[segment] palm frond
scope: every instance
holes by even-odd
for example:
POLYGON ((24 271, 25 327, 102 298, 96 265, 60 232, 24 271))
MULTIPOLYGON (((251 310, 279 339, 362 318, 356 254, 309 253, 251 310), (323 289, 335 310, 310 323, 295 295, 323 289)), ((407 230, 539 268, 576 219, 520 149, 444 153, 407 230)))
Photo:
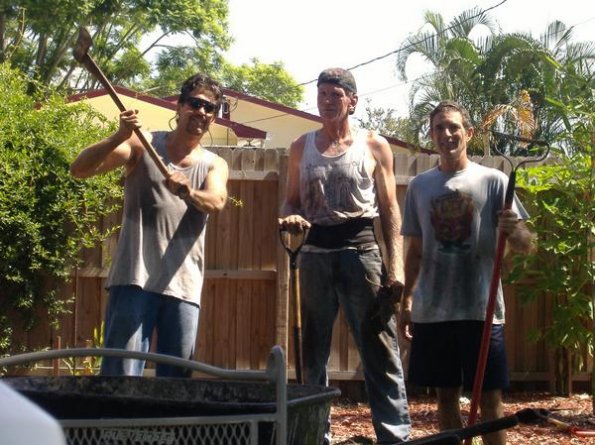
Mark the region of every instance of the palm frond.
POLYGON ((439 13, 428 10, 424 12, 424 21, 425 25, 430 25, 434 29, 435 33, 439 35, 445 33, 446 26, 445 21, 441 14, 439 13))
POLYGON ((540 40, 544 47, 550 49, 555 54, 562 50, 570 41, 572 37, 572 28, 568 28, 563 22, 557 20, 550 23, 547 27, 545 32, 540 36, 540 40))
POLYGON ((399 48, 397 59, 397 68, 402 79, 407 80, 406 73, 407 62, 410 56, 414 54, 420 55, 434 66, 438 66, 442 57, 442 53, 436 34, 426 32, 422 32, 412 36, 408 37, 399 48))
POLYGON ((483 25, 487 27, 491 34, 495 34, 499 31, 499 27, 495 21, 494 21, 489 13, 476 6, 476 7, 465 11, 453 19, 449 26, 449 30, 452 35, 458 37, 468 37, 472 30, 479 25, 483 25))

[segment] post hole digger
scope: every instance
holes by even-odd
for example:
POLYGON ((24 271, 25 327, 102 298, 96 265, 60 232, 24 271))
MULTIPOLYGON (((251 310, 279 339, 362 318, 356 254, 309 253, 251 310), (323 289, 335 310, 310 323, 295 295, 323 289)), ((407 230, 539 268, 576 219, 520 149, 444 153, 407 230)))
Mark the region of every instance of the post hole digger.
POLYGON ((558 429, 567 433, 572 436, 581 437, 590 437, 595 438, 595 430, 582 429, 561 420, 552 417, 552 412, 546 409, 540 408, 526 408, 516 413, 519 422, 530 425, 535 424, 548 423, 554 426, 558 429))
POLYGON ((595 437, 595 431, 586 430, 582 430, 565 422, 552 418, 550 413, 547 409, 531 408, 524 408, 512 414, 496 419, 482 422, 467 426, 462 428, 442 431, 442 432, 411 440, 406 442, 409 445, 459 445, 463 440, 470 441, 475 437, 514 427, 520 425, 533 425, 547 422, 559 429, 577 437, 595 437))
POLYGON ((279 230, 280 239, 283 246, 289 255, 290 269, 290 286, 293 305, 294 317, 293 327, 294 341, 294 356, 296 379, 299 384, 303 384, 303 362, 302 339, 301 308, 300 299, 299 270, 297 266, 297 260, 299 252, 305 241, 308 233, 307 229, 298 234, 292 236, 286 228, 282 227, 279 230), (297 245, 292 246, 292 238, 297 245))
MULTIPOLYGON (((473 425, 477 418, 477 414, 488 357, 492 323, 495 311, 497 293, 500 285, 501 268, 505 250, 507 236, 504 230, 499 230, 497 240, 495 255, 484 324, 474 381, 468 421, 468 425, 473 425)), ((545 147, 537 156, 525 159, 515 164, 512 159, 500 150, 496 150, 510 165, 511 169, 503 205, 502 211, 511 209, 514 198, 517 172, 520 167, 530 162, 540 162, 548 156, 550 149, 549 145, 546 141, 533 139, 492 131, 493 136, 500 142, 507 141, 516 144, 517 150, 511 150, 511 154, 518 154, 518 145, 525 144, 527 154, 535 154, 530 150, 534 147, 545 147)), ((471 438, 465 439, 465 445, 471 445, 471 438)))
MULTIPOLYGON (((86 68, 101 84, 106 90, 113 101, 121 112, 127 111, 125 107, 112 85, 103 72, 89 54, 89 49, 92 45, 92 39, 89 33, 84 27, 80 27, 78 37, 73 48, 73 57, 86 68)), ((135 128, 134 132, 159 170, 166 179, 170 177, 170 172, 155 149, 142 132, 141 130, 135 128)), ((181 190, 180 197, 184 198, 183 194, 189 192, 186 190, 181 190)))

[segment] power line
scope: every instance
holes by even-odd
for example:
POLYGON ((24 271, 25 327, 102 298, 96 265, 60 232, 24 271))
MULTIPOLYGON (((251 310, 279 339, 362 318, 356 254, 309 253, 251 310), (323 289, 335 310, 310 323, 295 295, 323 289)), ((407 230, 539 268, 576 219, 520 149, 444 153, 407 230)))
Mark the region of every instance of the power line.
MULTIPOLYGON (((408 81, 404 81, 394 85, 370 92, 365 93, 357 96, 362 98, 390 89, 400 86, 415 82, 423 78, 431 76, 434 73, 426 73, 408 81)), ((291 113, 280 113, 278 114, 248 121, 241 122, 245 125, 249 125, 254 123, 278 118, 289 115, 291 113)), ((317 109, 317 106, 308 107, 298 110, 304 112, 309 112, 317 109)))
MULTIPOLYGON (((367 65, 380 60, 421 43, 444 33, 456 26, 454 25, 444 29, 440 32, 428 36, 416 42, 411 43, 411 44, 365 62, 356 65, 347 69, 352 70, 367 65)), ((425 73, 415 78, 368 92, 359 95, 360 98, 365 98, 384 91, 406 85, 434 75, 436 73, 425 73)), ((464 20, 468 21, 500 6, 507 2, 509 0, 503 0, 498 3, 464 20)), ((244 124, 249 124, 279 118, 289 114, 287 113, 280 113, 280 114, 244 122, 244 124)), ((590 17, 580 22, 570 26, 570 28, 574 28, 577 26, 583 25, 595 19, 595 17, 590 17)), ((316 106, 300 109, 300 111, 309 112, 316 109, 316 106)), ((300 85, 307 85, 315 82, 318 80, 316 79, 299 84, 300 85)))
MULTIPOLYGON (((439 32, 428 36, 416 42, 414 42, 404 47, 399 48, 381 56, 379 56, 365 62, 360 63, 349 68, 346 68, 350 71, 370 64, 388 57, 410 48, 414 47, 428 40, 436 37, 443 34, 457 26, 459 24, 450 26, 439 32)), ((499 3, 488 8, 480 11, 476 14, 467 18, 465 21, 469 21, 481 15, 502 5, 509 0, 503 0, 499 3)), ((313 83, 317 81, 317 79, 314 79, 300 84, 298 84, 302 86, 307 85, 313 83)))

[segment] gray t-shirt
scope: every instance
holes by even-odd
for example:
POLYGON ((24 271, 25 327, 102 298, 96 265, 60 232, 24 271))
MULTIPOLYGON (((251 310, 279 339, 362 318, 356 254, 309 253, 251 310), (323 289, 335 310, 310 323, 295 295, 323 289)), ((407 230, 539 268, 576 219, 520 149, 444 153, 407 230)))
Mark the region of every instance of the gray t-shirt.
MULTIPOLYGON (((422 323, 464 320, 484 320, 492 275, 498 234, 497 227, 498 212, 502 209, 508 178, 503 172, 471 162, 465 169, 454 173, 446 173, 434 168, 419 175, 412 180, 407 191, 401 235, 422 238, 423 246, 420 274, 413 294, 412 321, 422 323)), ((493 323, 500 324, 505 322, 505 311, 501 283, 499 283, 493 323)), ((523 219, 528 218, 528 214, 515 196, 512 209, 523 219)))
MULTIPOLYGON (((164 178, 148 154, 144 153, 133 170, 125 179, 123 217, 117 248, 108 279, 107 287, 118 285, 136 285, 148 291, 170 296, 199 305, 204 277, 204 243, 207 215, 198 210, 171 193, 164 184, 164 178)), ((214 161, 216 155, 205 150, 200 160, 188 168, 180 168, 169 160, 165 146, 166 132, 155 132, 153 136, 153 145, 170 170, 182 171, 190 180, 193 188, 199 189, 203 188, 205 179, 214 161)))

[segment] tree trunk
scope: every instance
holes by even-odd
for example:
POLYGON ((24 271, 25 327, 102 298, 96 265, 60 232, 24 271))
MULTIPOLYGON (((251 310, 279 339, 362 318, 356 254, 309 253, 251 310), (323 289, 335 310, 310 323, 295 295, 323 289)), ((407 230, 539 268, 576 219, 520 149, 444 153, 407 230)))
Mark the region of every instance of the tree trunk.
POLYGON ((567 348, 559 347, 555 349, 554 356, 554 394, 562 396, 569 396, 572 391, 572 374, 571 353, 567 348))

